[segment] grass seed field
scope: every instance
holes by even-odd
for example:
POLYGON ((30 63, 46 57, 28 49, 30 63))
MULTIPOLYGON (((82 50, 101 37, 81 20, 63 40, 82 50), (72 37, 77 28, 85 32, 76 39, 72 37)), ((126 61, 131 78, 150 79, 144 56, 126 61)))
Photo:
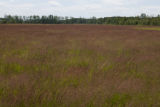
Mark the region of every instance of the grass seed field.
POLYGON ((0 25, 0 107, 156 107, 160 106, 160 32, 158 27, 126 26, 100 25, 0 25))

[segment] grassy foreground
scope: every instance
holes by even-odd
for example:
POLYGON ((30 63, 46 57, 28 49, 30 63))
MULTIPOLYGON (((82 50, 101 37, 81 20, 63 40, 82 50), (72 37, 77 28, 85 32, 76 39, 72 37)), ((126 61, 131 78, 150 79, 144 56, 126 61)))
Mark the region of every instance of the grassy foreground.
POLYGON ((156 107, 160 106, 160 36, 160 32, 152 32, 141 30, 137 30, 131 26, 114 26, 92 25, 0 25, 0 100, 0 107, 125 107, 156 107))

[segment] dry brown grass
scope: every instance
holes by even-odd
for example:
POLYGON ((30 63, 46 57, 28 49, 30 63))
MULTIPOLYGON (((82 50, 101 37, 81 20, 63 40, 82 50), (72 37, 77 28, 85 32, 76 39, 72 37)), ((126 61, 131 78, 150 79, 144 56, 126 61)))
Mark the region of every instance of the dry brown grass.
POLYGON ((139 30, 134 26, 117 26, 95 25, 0 25, 0 106, 3 107, 74 107, 130 107, 147 107, 151 106, 155 107, 160 106, 160 35, 160 31, 139 30))

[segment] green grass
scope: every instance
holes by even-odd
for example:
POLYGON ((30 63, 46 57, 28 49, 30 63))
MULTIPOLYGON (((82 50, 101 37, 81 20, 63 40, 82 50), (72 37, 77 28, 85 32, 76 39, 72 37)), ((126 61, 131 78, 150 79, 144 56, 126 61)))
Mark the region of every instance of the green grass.
POLYGON ((0 66, 0 73, 3 74, 1 73, 6 74, 15 73, 19 73, 23 71, 24 69, 25 68, 21 65, 17 63, 3 63, 5 62, 2 63, 1 61, 0 66))
POLYGON ((126 103, 131 100, 131 96, 127 94, 116 93, 114 94, 109 98, 107 98, 105 106, 112 107, 124 107, 128 104, 126 103))

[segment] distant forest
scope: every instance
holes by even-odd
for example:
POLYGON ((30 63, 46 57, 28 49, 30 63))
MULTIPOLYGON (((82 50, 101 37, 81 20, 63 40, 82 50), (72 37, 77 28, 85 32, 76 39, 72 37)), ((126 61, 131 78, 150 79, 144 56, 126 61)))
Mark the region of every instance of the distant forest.
POLYGON ((51 15, 45 16, 40 16, 36 15, 30 16, 18 16, 6 15, 2 18, 0 18, 0 24, 107 24, 124 25, 155 25, 160 26, 160 15, 154 16, 149 16, 144 13, 143 12, 140 16, 130 17, 118 17, 120 16, 110 17, 99 18, 93 17, 89 18, 85 18, 79 17, 81 18, 67 17, 63 17, 51 15))

